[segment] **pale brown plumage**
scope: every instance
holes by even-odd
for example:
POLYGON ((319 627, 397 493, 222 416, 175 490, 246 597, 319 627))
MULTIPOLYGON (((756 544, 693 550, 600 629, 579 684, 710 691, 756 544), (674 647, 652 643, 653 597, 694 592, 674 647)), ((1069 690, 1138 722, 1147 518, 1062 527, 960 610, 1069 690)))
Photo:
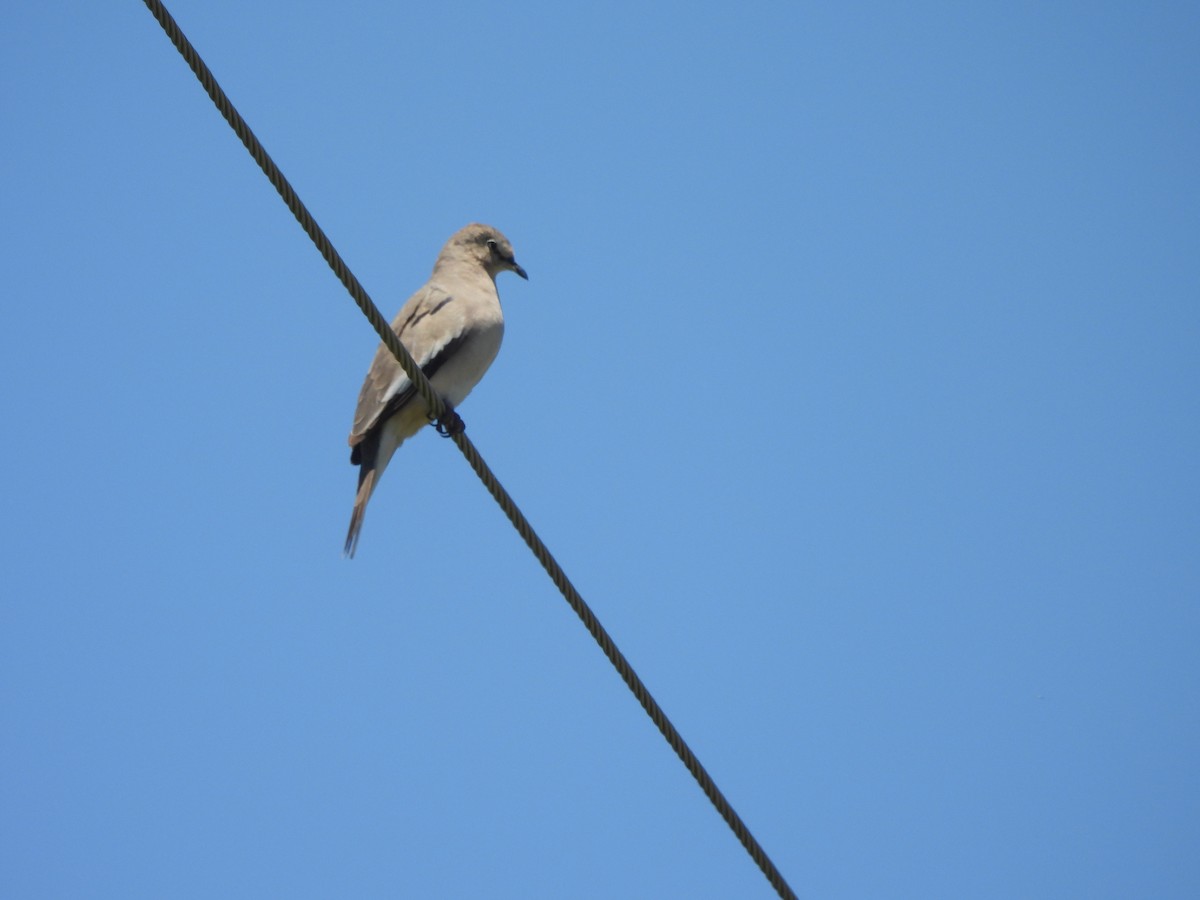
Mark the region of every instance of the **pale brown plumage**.
MULTIPOLYGON (((515 262, 510 242, 495 228, 475 223, 455 232, 440 252, 429 281, 408 299, 391 326, 444 401, 452 408, 458 405, 478 382, 497 355, 503 332, 503 318, 494 278, 505 269, 527 279, 525 271, 515 262)), ((429 421, 426 405, 391 352, 381 343, 361 389, 350 437, 351 463, 360 466, 358 489, 344 550, 347 556, 353 557, 369 499, 396 449, 429 421)))

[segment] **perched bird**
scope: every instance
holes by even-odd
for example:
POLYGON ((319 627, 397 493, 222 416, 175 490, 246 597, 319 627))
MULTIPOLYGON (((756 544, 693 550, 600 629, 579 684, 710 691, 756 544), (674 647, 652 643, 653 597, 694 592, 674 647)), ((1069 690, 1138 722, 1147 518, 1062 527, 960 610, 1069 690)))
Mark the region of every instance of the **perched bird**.
MULTIPOLYGON (((494 278, 502 271, 511 271, 527 280, 527 274, 515 260, 510 242, 495 227, 472 223, 454 234, 440 251, 428 282, 409 298, 392 323, 393 330, 450 409, 458 405, 478 383, 497 355, 503 334, 503 317, 494 278)), ((348 557, 354 556, 367 504, 395 450, 429 421, 427 406, 392 353, 381 343, 363 383, 350 435, 351 463, 359 466, 358 488, 344 550, 348 557)))

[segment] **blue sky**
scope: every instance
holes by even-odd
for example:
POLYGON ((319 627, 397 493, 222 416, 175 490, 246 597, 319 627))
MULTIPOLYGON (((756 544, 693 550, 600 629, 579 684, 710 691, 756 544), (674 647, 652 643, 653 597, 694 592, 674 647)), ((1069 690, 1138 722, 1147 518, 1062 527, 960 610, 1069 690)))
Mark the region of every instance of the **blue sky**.
MULTIPOLYGON (((168 6, 387 316, 425 279, 444 239, 475 219, 503 229, 532 279, 500 278, 508 328, 499 360, 461 410, 472 438, 797 892, 803 897, 1196 897, 1200 886, 1200 200, 1200 12, 1194 4, 481 4, 171 2, 168 6)), ((141 3, 14 6, 1 37, 5 227, 1 471, 4 599, 0 609, 0 894, 9 897, 768 897, 770 889, 450 444, 426 432, 400 450, 375 496, 355 561, 339 557, 355 485, 344 440, 376 339, 141 3)))

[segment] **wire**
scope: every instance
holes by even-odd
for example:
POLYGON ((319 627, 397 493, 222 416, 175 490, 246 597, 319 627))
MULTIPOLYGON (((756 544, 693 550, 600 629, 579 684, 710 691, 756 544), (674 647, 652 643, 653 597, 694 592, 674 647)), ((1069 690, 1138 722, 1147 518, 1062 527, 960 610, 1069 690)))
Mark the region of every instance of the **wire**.
MULTIPOLYGON (((451 429, 451 437, 469 463, 642 706, 781 898, 790 900, 797 896, 658 704, 506 490, 502 486, 463 431, 451 429)), ((394 354, 429 408, 431 418, 440 423, 447 415, 448 409, 320 227, 218 83, 212 73, 160 0, 143 0, 223 115, 390 351, 394 354)))

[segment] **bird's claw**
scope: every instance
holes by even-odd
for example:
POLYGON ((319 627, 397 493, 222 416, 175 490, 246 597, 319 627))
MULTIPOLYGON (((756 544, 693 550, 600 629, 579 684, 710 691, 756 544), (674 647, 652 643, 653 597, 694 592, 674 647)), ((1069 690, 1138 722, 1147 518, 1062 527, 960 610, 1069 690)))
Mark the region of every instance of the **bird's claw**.
POLYGON ((430 418, 437 433, 443 437, 451 437, 465 432, 465 423, 455 410, 447 405, 443 416, 437 419, 430 418))

